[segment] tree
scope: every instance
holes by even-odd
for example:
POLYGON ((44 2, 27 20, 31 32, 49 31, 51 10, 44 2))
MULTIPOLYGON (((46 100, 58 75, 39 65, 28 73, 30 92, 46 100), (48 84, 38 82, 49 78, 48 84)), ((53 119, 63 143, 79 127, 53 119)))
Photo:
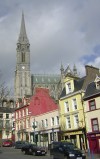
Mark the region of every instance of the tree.
POLYGON ((0 71, 0 102, 4 99, 5 99, 9 96, 11 91, 6 85, 2 78, 2 73, 0 71))

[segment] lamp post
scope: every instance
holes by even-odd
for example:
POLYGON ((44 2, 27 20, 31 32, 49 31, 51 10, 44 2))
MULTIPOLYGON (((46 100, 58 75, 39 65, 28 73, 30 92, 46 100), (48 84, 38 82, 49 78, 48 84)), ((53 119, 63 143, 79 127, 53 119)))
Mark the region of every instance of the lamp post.
POLYGON ((35 124, 35 119, 34 117, 34 121, 32 126, 34 130, 34 143, 36 143, 35 136, 35 130, 37 127, 35 124))
POLYGON ((54 128, 52 128, 52 141, 54 141, 54 128))

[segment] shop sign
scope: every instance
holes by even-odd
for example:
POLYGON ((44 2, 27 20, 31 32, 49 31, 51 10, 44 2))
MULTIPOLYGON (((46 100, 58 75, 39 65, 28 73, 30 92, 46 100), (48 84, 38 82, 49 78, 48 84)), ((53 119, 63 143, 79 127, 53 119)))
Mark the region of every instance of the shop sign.
POLYGON ((82 131, 76 131, 78 132, 72 132, 66 133, 63 135, 74 135, 83 134, 82 131))

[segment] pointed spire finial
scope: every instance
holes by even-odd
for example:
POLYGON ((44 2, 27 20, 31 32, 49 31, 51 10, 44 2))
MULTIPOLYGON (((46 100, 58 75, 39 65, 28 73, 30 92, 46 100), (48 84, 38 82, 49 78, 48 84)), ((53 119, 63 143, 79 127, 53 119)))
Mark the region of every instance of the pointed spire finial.
POLYGON ((29 41, 27 37, 25 23, 23 10, 22 12, 22 16, 21 25, 19 37, 18 42, 21 43, 29 43, 29 41))

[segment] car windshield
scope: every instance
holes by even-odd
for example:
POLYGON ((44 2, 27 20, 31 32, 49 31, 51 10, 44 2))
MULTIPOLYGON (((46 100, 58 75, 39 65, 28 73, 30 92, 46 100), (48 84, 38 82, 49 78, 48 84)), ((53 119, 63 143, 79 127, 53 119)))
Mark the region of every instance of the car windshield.
POLYGON ((64 144, 64 147, 70 149, 77 149, 77 147, 75 145, 71 144, 64 144))

